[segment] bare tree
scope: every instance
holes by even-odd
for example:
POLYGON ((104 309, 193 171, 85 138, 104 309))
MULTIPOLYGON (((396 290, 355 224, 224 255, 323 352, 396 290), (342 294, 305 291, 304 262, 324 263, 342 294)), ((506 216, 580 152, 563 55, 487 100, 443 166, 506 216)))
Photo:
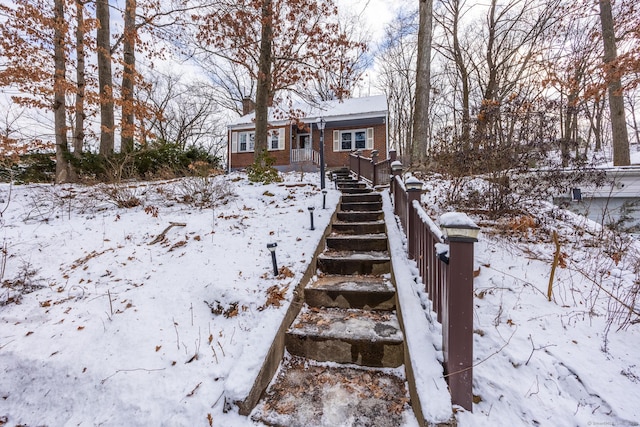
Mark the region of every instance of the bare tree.
MULTIPOLYGON (((247 72, 256 82, 256 95, 255 110, 256 118, 254 155, 256 163, 263 163, 267 137, 267 108, 277 102, 277 95, 288 90, 294 90, 317 78, 322 71, 332 68, 337 61, 340 47, 355 45, 339 28, 335 20, 337 9, 331 0, 320 2, 309 0, 261 0, 248 3, 236 0, 228 0, 217 5, 201 18, 197 35, 199 52, 216 56, 245 67, 247 72)), ((342 96, 347 94, 348 88, 331 88, 342 96)))
POLYGON ((412 130, 415 101, 414 96, 415 91, 416 37, 416 31, 417 11, 401 14, 392 21, 385 30, 385 35, 378 58, 380 70, 378 81, 378 87, 386 94, 389 111, 389 133, 390 145, 396 149, 400 157, 407 157, 413 150, 412 130))
POLYGON ((419 19, 417 49, 416 81, 415 94, 415 105, 413 121, 413 140, 412 151, 410 154, 410 160, 411 164, 416 162, 421 163, 425 160, 430 136, 429 131, 429 100, 431 88, 431 59, 432 37, 433 9, 433 0, 419 0, 419 19))
POLYGON ((273 62, 272 51, 274 15, 272 0, 263 0, 261 10, 261 29, 257 81, 257 85, 255 107, 255 116, 256 120, 255 133, 255 151, 256 161, 264 167, 267 151, 268 121, 268 107, 270 106, 273 95, 272 90, 272 70, 273 62))
POLYGON ((477 80, 482 90, 482 103, 479 108, 476 130, 476 146, 481 140, 492 144, 490 129, 492 124, 489 119, 494 120, 498 118, 495 113, 499 111, 500 103, 509 96, 514 96, 522 86, 523 82, 535 72, 535 62, 545 45, 545 35, 551 36, 555 25, 561 17, 562 0, 546 0, 540 3, 531 2, 527 0, 512 0, 505 4, 500 3, 496 0, 491 0, 487 14, 486 33, 481 36, 481 40, 486 40, 483 51, 484 57, 478 58, 474 68, 477 72, 477 80))
POLYGON ((123 69, 121 89, 122 102, 121 127, 121 150, 127 152, 133 151, 134 147, 134 133, 135 129, 134 116, 134 91, 136 74, 135 57, 135 51, 137 38, 136 17, 136 12, 137 4, 136 0, 126 0, 125 5, 124 17, 123 46, 123 69))
POLYGON ((294 89, 303 97, 307 98, 311 103, 319 100, 324 101, 335 99, 342 99, 354 89, 371 63, 370 59, 366 54, 370 38, 369 34, 362 30, 363 24, 358 16, 349 14, 350 15, 338 15, 338 31, 354 43, 338 45, 334 54, 334 62, 330 68, 319 69, 316 78, 308 82, 303 82, 302 87, 294 89))
POLYGON ((66 157, 68 153, 68 148, 65 93, 67 88, 66 77, 66 53, 65 53, 67 25, 65 18, 65 4, 64 0, 54 0, 54 65, 55 69, 54 74, 54 106, 53 106, 55 126, 56 164, 56 183, 65 183, 69 178, 69 161, 66 157))
POLYGON ((621 77, 622 71, 618 69, 617 60, 618 56, 617 54, 615 28, 610 0, 599 0, 600 19, 602 30, 602 36, 604 47, 604 63, 606 80, 608 85, 608 95, 613 143, 613 162, 614 166, 624 166, 630 164, 630 160, 629 143, 625 115, 624 100, 621 81, 621 77))
POLYGON ((85 56, 86 58, 85 46, 86 26, 84 17, 85 5, 83 0, 75 0, 76 12, 75 46, 76 58, 76 83, 75 106, 74 110, 75 116, 75 120, 73 134, 73 147, 75 156, 79 156, 83 150, 85 134, 85 121, 86 117, 85 106, 86 76, 85 56))
MULTIPOLYGON (((471 118, 470 114, 471 110, 471 93, 470 70, 471 66, 468 52, 465 49, 461 41, 461 34, 463 25, 462 21, 466 7, 466 0, 444 0, 439 3, 439 11, 433 16, 443 34, 440 42, 435 44, 435 49, 449 61, 454 64, 457 75, 457 81, 450 82, 456 93, 459 85, 460 101, 461 126, 460 140, 464 145, 469 144, 470 140, 471 118)), ((457 112, 453 111, 454 117, 457 112)))
POLYGON ((223 61, 219 58, 213 55, 209 55, 201 58, 197 58, 200 67, 211 83, 212 96, 212 100, 222 109, 233 112, 239 115, 243 114, 242 102, 244 98, 255 99, 256 86, 256 82, 246 70, 245 66, 228 61, 223 61))
POLYGON ((637 91, 626 91, 625 94, 626 106, 627 104, 631 117, 631 126, 634 131, 635 139, 637 145, 640 146, 640 123, 637 117, 637 111, 638 95, 637 91))
POLYGON ((567 16, 561 27, 562 31, 558 31, 553 43, 542 54, 544 70, 544 86, 553 88, 559 95, 558 107, 560 124, 560 136, 559 140, 562 166, 567 168, 571 159, 571 149, 574 149, 576 159, 580 162, 586 160, 585 156, 588 148, 588 142, 593 135, 599 142, 600 134, 593 134, 597 126, 590 126, 586 132, 581 131, 584 116, 588 117, 596 106, 588 105, 592 103, 598 103, 601 96, 599 92, 591 90, 590 76, 598 73, 597 67, 599 52, 597 41, 592 35, 592 30, 596 22, 590 17, 586 16, 582 17, 580 10, 573 10, 567 16), (584 156, 580 151, 582 140, 588 141, 584 143, 584 156))
POLYGON ((220 142, 225 139, 225 130, 217 116, 219 110, 214 95, 213 88, 201 82, 184 83, 179 76, 170 74, 158 74, 147 91, 145 102, 153 106, 153 118, 146 125, 159 141, 176 144, 180 149, 184 150, 190 147, 203 147, 217 155, 220 154, 220 142))
POLYGON ((108 156, 113 153, 114 147, 114 109, 113 86, 111 44, 110 19, 110 8, 108 0, 96 0, 96 18, 99 24, 96 41, 97 45, 98 79, 100 99, 100 146, 99 151, 101 155, 108 156))

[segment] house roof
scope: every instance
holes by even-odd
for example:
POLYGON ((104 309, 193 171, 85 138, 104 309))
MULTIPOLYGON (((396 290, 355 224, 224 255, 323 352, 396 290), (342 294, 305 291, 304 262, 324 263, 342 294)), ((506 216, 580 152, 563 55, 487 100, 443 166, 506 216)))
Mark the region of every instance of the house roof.
MULTIPOLYGON (((321 117, 328 121, 333 121, 354 120, 366 118, 381 117, 386 117, 388 110, 386 95, 376 95, 367 97, 345 99, 341 101, 335 100, 321 102, 317 105, 311 105, 307 103, 301 103, 293 105, 291 110, 300 115, 298 119, 303 122, 308 123, 314 122, 321 117)), ((281 108, 272 108, 269 108, 269 115, 268 122, 274 125, 287 124, 292 120, 289 113, 281 108)), ((228 126, 230 128, 242 128, 254 125, 255 117, 255 112, 254 112, 231 121, 228 126)))

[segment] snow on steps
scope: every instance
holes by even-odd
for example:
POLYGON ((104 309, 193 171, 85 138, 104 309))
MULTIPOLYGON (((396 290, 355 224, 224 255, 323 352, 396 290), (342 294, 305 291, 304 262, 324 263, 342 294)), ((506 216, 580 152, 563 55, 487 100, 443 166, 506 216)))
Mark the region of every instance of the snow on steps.
POLYGON ((381 277, 369 276, 356 276, 352 277, 338 276, 324 276, 308 284, 304 290, 305 301, 309 306, 318 307, 349 308, 354 308, 370 310, 395 310, 395 289, 390 281, 381 277))
POLYGON ((320 309, 305 307, 287 333, 285 341, 289 353, 319 361, 330 361, 338 363, 350 363, 364 366, 377 367, 397 367, 402 365, 404 361, 403 346, 403 336, 395 314, 390 312, 324 308, 320 309))

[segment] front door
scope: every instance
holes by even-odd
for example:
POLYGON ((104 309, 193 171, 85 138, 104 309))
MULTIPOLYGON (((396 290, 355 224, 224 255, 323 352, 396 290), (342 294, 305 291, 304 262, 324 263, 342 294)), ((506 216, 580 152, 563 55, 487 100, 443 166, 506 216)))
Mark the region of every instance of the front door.
POLYGON ((312 148, 310 134, 299 134, 298 137, 298 147, 301 149, 310 149, 312 148))

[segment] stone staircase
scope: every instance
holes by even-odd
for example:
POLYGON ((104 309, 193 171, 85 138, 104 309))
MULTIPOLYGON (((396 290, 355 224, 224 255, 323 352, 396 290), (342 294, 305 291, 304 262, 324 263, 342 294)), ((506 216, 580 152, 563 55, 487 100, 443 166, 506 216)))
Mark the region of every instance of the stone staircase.
POLYGON ((400 426, 413 417, 405 384, 403 334, 397 319, 395 289, 391 281, 391 267, 380 194, 343 174, 337 177, 336 183, 342 192, 340 206, 326 241, 326 249, 317 258, 317 276, 304 288, 304 305, 285 335, 286 354, 276 377, 252 414, 252 419, 273 426, 400 426))

